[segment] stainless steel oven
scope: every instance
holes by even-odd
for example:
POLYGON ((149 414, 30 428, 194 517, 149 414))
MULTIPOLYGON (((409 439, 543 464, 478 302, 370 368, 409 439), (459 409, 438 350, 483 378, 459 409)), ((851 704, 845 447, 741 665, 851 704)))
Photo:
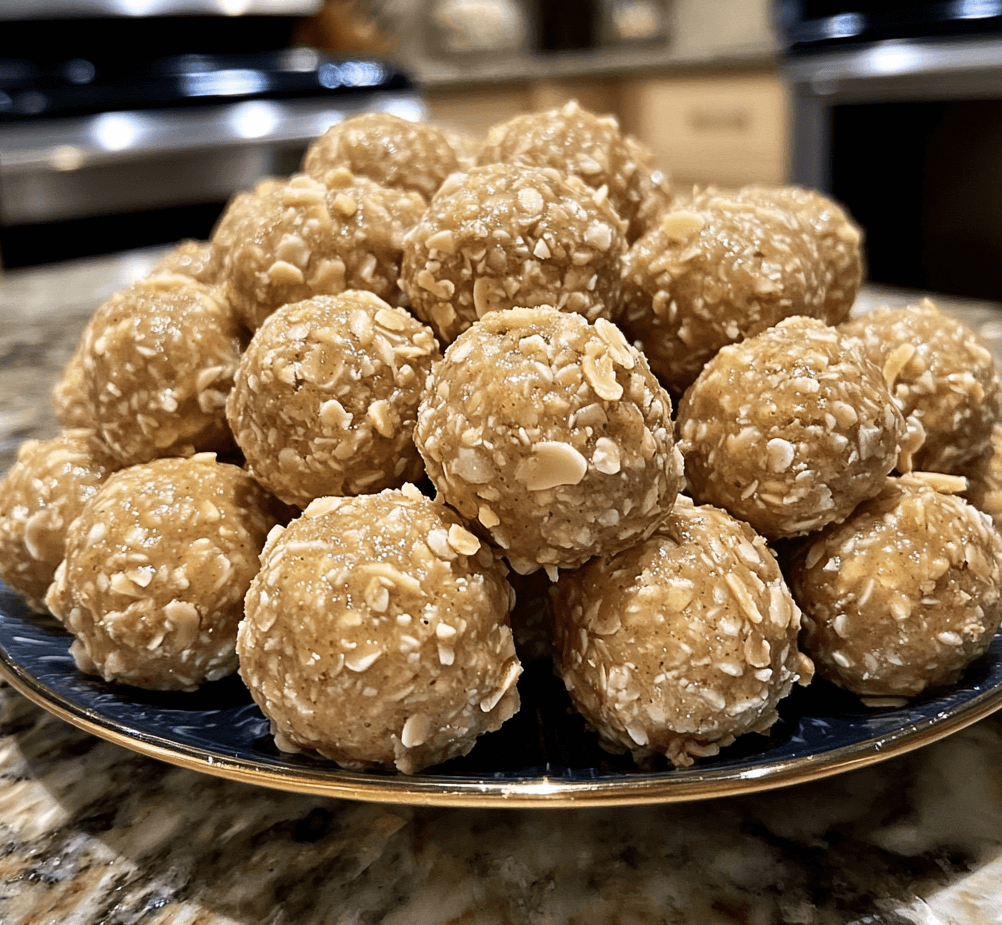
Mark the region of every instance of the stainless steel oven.
POLYGON ((843 202, 865 227, 870 278, 876 282, 924 288, 960 295, 1002 300, 1002 74, 1002 0, 941 0, 934 2, 844 4, 806 0, 787 0, 776 5, 777 26, 784 48, 783 67, 792 95, 792 174, 794 181, 824 189, 843 202))
POLYGON ((410 79, 384 60, 329 55, 292 43, 295 24, 318 8, 319 0, 0 0, 0 259, 8 268, 207 235, 227 198, 263 176, 295 171, 307 142, 344 116, 370 108, 419 119, 424 113, 421 95, 410 79))

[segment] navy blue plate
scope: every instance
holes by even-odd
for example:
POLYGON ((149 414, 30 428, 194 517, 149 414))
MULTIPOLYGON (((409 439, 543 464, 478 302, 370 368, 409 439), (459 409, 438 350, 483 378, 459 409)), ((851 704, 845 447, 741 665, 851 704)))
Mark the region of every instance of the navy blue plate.
POLYGON ((322 759, 277 751, 265 719, 236 675, 191 693, 153 693, 110 683, 79 673, 68 652, 71 637, 55 619, 32 612, 15 593, 0 582, 0 675, 29 699, 72 724, 138 752, 202 772, 284 790, 372 801, 433 805, 502 806, 618 805, 691 800, 766 789, 831 775, 891 757, 939 739, 1002 708, 1002 634, 995 637, 988 653, 969 668, 959 685, 893 709, 873 709, 820 680, 805 689, 797 688, 781 703, 780 718, 769 735, 748 734, 716 756, 683 770, 665 764, 640 771, 628 757, 606 754, 572 709, 561 684, 545 660, 528 665, 519 683, 523 703, 520 712, 497 732, 483 737, 469 755, 415 776, 345 771, 322 759))

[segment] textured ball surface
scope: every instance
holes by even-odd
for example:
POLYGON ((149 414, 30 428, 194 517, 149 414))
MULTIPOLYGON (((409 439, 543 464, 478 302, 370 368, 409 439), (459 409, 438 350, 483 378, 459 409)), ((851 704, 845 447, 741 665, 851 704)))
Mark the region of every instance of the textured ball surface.
POLYGON ((262 568, 249 589, 238 644, 241 676, 269 720, 279 746, 287 750, 313 749, 348 769, 395 768, 409 774, 468 752, 481 734, 498 729, 520 707, 516 681, 522 669, 515 653, 508 617, 513 601, 502 562, 462 525, 455 513, 409 486, 372 495, 319 499, 285 529, 273 532, 262 557, 262 568))

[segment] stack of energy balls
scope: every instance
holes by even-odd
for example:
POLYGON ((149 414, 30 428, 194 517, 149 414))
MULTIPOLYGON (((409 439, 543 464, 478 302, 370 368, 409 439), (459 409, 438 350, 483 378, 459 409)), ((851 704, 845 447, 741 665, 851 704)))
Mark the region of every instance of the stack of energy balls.
POLYGON ((990 354, 972 332, 927 301, 848 320, 862 276, 860 231, 833 201, 796 188, 675 191, 618 123, 570 105, 505 121, 473 141, 380 113, 336 124, 310 147, 296 176, 268 179, 233 198, 208 242, 182 242, 147 276, 97 309, 54 394, 61 436, 25 445, 0 490, 0 575, 35 608, 48 608, 74 636, 71 651, 82 670, 125 685, 190 690, 238 669, 283 750, 311 749, 347 768, 417 772, 462 754, 517 712, 523 661, 550 657, 572 700, 607 749, 684 766, 752 731, 768 733, 789 690, 818 673, 862 697, 897 701, 952 682, 986 649, 1002 618, 1002 539, 991 516, 1002 518, 1000 387, 990 354))

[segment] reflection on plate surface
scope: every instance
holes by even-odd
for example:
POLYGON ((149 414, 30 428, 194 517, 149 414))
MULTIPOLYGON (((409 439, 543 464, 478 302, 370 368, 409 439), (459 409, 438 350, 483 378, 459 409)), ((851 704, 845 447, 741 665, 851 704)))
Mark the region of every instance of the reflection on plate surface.
POLYGON ((748 734, 714 758, 703 759, 691 769, 674 769, 667 765, 640 772, 628 757, 605 754, 571 709, 562 685, 545 661, 528 665, 519 683, 523 709, 499 731, 482 737, 470 755, 415 776, 348 772, 312 756, 283 754, 275 748, 265 719, 236 675, 190 694, 149 692, 112 684, 79 673, 68 651, 71 638, 55 619, 31 612, 17 595, 0 582, 0 675, 34 702, 70 723, 135 751, 191 769, 277 789, 363 800, 431 805, 502 806, 618 805, 689 800, 767 789, 834 774, 891 757, 946 736, 1002 707, 1002 635, 996 636, 987 655, 969 668, 959 685, 897 709, 867 709, 855 698, 819 681, 795 691, 780 704, 780 718, 769 736, 748 734))

